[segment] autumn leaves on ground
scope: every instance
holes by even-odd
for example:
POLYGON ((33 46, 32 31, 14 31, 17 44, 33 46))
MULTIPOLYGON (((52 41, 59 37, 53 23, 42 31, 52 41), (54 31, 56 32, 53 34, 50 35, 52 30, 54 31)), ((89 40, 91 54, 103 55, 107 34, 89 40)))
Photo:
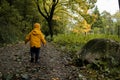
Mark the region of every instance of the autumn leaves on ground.
POLYGON ((39 62, 40 62, 39 64, 31 63, 29 62, 30 58, 29 49, 29 45, 24 45, 24 43, 20 43, 18 44, 13 45, 9 45, 6 47, 0 48, 0 76, 1 80, 73 80, 77 79, 77 68, 74 66, 68 65, 68 59, 69 57, 65 55, 65 54, 61 52, 51 43, 47 43, 47 45, 46 46, 41 48, 41 50, 39 62))

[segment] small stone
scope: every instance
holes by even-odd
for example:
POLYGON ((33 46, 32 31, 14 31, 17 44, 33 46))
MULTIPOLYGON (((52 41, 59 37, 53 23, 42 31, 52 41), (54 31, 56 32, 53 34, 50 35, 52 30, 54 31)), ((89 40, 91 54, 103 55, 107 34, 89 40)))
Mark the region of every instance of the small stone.
POLYGON ((22 79, 25 80, 29 80, 29 78, 28 74, 21 74, 22 79))
POLYGON ((3 76, 1 72, 0 73, 0 78, 3 76))

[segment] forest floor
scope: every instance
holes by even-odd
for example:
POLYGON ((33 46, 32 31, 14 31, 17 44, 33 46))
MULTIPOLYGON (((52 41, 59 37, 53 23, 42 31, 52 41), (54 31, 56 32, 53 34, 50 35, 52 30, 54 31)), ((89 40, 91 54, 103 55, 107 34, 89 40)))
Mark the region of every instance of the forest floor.
POLYGON ((48 42, 46 46, 41 48, 41 51, 39 61, 40 63, 37 64, 33 63, 29 63, 30 59, 29 44, 25 45, 24 43, 21 43, 13 45, 9 45, 5 47, 0 48, 0 80, 78 80, 78 74, 79 74, 78 68, 72 65, 68 65, 69 61, 69 56, 68 56, 55 47, 53 44, 48 42))

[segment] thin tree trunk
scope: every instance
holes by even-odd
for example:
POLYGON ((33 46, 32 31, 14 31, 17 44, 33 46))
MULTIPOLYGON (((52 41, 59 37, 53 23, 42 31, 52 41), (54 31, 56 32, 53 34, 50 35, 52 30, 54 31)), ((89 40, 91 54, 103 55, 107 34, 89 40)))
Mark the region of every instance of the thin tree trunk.
POLYGON ((118 38, 120 38, 120 25, 118 25, 118 38))
POLYGON ((120 1, 118 0, 119 8, 120 11, 120 1))
MULTIPOLYGON (((120 25, 118 25, 118 38, 120 38, 120 25)), ((118 0, 119 8, 119 13, 120 11, 120 0, 118 0)))
POLYGON ((53 39, 53 33, 52 24, 51 20, 46 21, 48 22, 49 32, 50 32, 51 40, 53 39))

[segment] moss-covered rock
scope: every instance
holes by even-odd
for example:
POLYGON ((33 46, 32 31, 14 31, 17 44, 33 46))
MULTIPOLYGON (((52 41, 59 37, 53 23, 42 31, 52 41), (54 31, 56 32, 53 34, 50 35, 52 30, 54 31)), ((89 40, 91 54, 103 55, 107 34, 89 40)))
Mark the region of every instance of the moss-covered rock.
POLYGON ((102 64, 104 63, 110 66, 111 65, 115 66, 120 64, 120 43, 116 41, 109 39, 105 39, 101 38, 103 39, 99 38, 101 39, 93 39, 87 42, 80 51, 77 52, 79 53, 77 53, 80 59, 84 62, 91 63, 95 63, 95 64, 97 63, 102 64))

